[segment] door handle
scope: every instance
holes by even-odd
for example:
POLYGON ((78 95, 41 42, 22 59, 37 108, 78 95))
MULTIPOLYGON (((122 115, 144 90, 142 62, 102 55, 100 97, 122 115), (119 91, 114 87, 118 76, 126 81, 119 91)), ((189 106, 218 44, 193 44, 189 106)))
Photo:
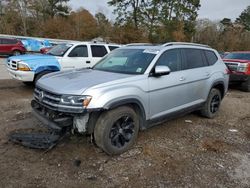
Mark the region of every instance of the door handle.
POLYGON ((187 80, 186 79, 185 77, 182 77, 178 80, 183 81, 187 80))
POLYGON ((91 62, 90 61, 86 61, 86 63, 90 64, 91 62))

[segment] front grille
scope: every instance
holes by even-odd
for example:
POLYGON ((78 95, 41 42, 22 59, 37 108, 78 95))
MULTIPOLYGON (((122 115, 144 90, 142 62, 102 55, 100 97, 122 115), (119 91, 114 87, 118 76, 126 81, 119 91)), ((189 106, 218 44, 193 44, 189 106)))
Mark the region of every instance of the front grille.
POLYGON ((237 71, 238 69, 238 65, 240 64, 236 63, 226 63, 227 66, 230 71, 237 71))
POLYGON ((56 108, 58 108, 59 102, 60 104, 61 96, 62 95, 55 94, 41 89, 37 87, 36 87, 34 91, 34 95, 35 99, 39 101, 40 103, 44 104, 49 107, 56 108))
POLYGON ((9 60, 7 63, 7 64, 10 69, 17 70, 18 66, 17 68, 17 61, 9 60))

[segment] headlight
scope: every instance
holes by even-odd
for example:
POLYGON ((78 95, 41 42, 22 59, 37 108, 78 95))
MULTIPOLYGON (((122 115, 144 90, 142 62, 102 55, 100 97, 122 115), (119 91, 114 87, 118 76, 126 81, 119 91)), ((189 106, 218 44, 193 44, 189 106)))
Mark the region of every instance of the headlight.
POLYGON ((89 104, 92 98, 91 96, 77 96, 67 95, 63 95, 61 98, 60 103, 63 105, 77 106, 86 108, 89 104))
POLYGON ((21 62, 18 62, 17 67, 18 70, 23 71, 31 71, 31 70, 28 65, 23 62, 19 61, 21 62))
POLYGON ((238 67, 238 70, 236 71, 241 72, 247 72, 248 68, 249 65, 246 63, 242 64, 241 63, 238 67))

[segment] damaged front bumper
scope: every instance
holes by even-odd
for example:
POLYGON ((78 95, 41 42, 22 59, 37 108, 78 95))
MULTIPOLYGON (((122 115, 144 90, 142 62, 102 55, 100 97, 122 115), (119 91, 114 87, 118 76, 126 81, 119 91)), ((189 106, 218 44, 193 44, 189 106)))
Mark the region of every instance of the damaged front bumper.
MULTIPOLYGON (((69 128, 70 127, 73 131, 77 130, 77 132, 82 133, 89 133, 88 128, 88 124, 90 116, 91 115, 89 114, 94 112, 94 110, 88 111, 90 110, 85 110, 80 113, 79 112, 75 113, 63 112, 55 109, 43 104, 35 99, 33 99, 31 103, 32 108, 33 110, 32 112, 35 117, 50 129, 57 131, 60 131, 65 128, 69 128)), ((100 111, 98 108, 96 111, 100 111)))

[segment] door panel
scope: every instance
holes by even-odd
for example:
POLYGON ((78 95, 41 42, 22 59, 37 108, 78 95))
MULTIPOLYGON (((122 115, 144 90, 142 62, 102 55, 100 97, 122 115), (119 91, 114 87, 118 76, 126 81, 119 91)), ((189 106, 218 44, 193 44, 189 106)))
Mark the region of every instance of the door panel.
POLYGON ((160 77, 149 77, 149 86, 150 114, 150 119, 156 118, 167 114, 177 110, 182 106, 186 104, 188 100, 188 96, 186 92, 188 90, 187 85, 182 83, 181 78, 183 75, 183 71, 176 71, 178 72, 173 72, 168 75, 160 77))
POLYGON ((186 48, 187 49, 182 49, 183 61, 183 69, 186 69, 183 71, 183 75, 186 79, 182 82, 188 86, 187 91, 189 95, 188 102, 191 103, 197 101, 203 102, 204 100, 204 96, 206 95, 207 91, 207 83, 211 73, 204 55, 203 50, 198 49, 186 48))
POLYGON ((150 115, 151 119, 164 115, 176 110, 187 103, 188 99, 186 93, 187 87, 183 81, 185 80, 183 71, 181 71, 181 55, 180 50, 176 49, 171 49, 173 50, 168 50, 163 53, 157 61, 156 66, 159 65, 168 66, 172 72, 168 75, 159 77, 149 77, 149 87, 150 109, 150 115))
POLYGON ((108 50, 105 45, 90 45, 90 48, 92 56, 92 64, 94 65, 103 57, 108 53, 108 50))
POLYGON ((71 69, 80 68, 90 67, 91 65, 91 60, 88 54, 89 54, 88 49, 86 45, 79 45, 75 47, 70 51, 66 54, 65 55, 61 60, 60 65, 61 63, 62 70, 67 70, 71 69))

